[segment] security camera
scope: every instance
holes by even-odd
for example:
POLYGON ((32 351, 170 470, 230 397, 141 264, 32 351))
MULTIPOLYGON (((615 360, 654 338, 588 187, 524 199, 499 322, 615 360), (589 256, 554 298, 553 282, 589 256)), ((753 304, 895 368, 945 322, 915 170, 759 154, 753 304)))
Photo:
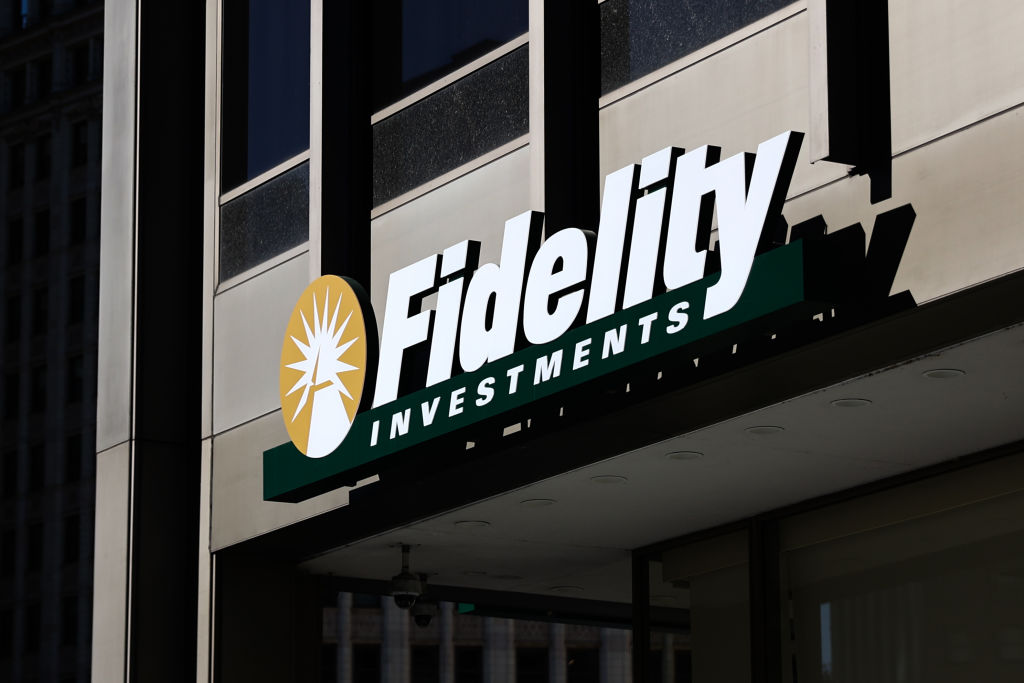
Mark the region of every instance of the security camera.
POLYGON ((402 544, 402 571, 391 578, 391 593, 397 607, 407 610, 412 608, 422 593, 422 586, 419 577, 409 571, 409 556, 410 546, 402 544))
POLYGON ((418 627, 425 628, 429 626, 433 617, 437 615, 438 609, 437 604, 429 600, 421 600, 415 604, 411 610, 414 622, 418 627))

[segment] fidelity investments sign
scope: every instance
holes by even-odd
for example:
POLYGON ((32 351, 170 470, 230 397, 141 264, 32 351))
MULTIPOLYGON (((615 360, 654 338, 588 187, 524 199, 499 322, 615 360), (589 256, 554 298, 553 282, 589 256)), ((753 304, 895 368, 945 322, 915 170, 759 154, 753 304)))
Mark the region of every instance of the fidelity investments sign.
POLYGON ((769 228, 778 222, 802 139, 801 133, 787 132, 759 145, 756 155, 744 153, 719 161, 717 148, 707 146, 687 152, 669 147, 606 177, 599 232, 565 228, 541 240, 543 215, 530 211, 506 221, 499 263, 475 264, 480 244, 466 240, 391 273, 378 353, 374 315, 362 290, 352 281, 331 274, 318 279, 301 295, 289 322, 281 354, 280 389, 284 420, 292 441, 264 453, 264 497, 269 500, 299 501, 373 472, 381 458, 548 397, 804 301, 804 252, 801 242, 759 253, 769 228), (719 271, 705 277, 712 218, 717 213, 719 271), (420 365, 419 389, 402 394, 403 373, 414 360, 420 365), (428 310, 422 300, 436 294, 436 304, 428 310))

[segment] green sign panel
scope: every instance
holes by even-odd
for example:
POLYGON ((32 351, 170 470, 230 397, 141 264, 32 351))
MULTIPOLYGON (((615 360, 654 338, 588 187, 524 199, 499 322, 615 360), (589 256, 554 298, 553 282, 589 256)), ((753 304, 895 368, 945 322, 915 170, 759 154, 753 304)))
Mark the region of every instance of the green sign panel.
POLYGON ((808 297, 805 275, 805 242, 799 241, 757 256, 739 302, 727 312, 704 319, 705 293, 719 278, 718 273, 572 330, 550 343, 528 347, 468 373, 464 373, 356 415, 345 441, 326 457, 308 458, 291 442, 264 452, 264 499, 294 502, 317 495, 385 468, 388 457, 446 434, 450 434, 605 377, 643 361, 678 354, 685 358, 688 347, 713 336, 763 319, 776 318, 780 312, 799 309, 808 297))

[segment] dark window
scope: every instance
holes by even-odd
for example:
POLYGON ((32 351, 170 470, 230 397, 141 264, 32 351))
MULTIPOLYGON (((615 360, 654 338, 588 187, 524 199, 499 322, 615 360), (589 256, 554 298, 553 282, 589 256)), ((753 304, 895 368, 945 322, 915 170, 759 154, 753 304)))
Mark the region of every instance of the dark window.
POLYGON ((61 606, 61 625, 60 640, 61 644, 66 646, 76 644, 78 639, 78 601, 76 596, 68 596, 63 598, 61 606))
POLYGON ((39 413, 46 409, 46 366, 42 365, 36 365, 31 371, 30 398, 29 405, 31 413, 39 413))
POLYGON ((85 242, 87 227, 87 203, 85 197, 81 197, 74 200, 70 203, 70 211, 69 240, 71 245, 80 245, 85 242))
POLYGON ((455 683, 483 683, 483 657, 482 648, 470 646, 459 646, 455 648, 455 683))
POLYGON ((440 677, 440 650, 438 646, 412 646, 410 660, 411 679, 417 683, 439 683, 440 677))
POLYGON ((352 649, 352 683, 380 683, 381 677, 380 646, 371 644, 353 644, 352 649))
POLYGON ((226 0, 224 4, 225 33, 224 38, 222 183, 225 190, 235 187, 309 148, 310 7, 308 0, 226 0))
POLYGON ((8 187, 13 190, 23 186, 25 178, 25 151, 24 144, 20 143, 8 146, 8 187))
POLYGON ((20 296, 16 294, 7 298, 5 310, 5 328, 4 339, 8 342, 17 342, 20 336, 21 320, 21 305, 20 296))
POLYGON ((45 99, 52 91, 52 81, 53 63, 51 57, 46 57, 37 61, 35 65, 36 77, 36 99, 39 100, 45 99))
POLYGON ((85 280, 84 276, 80 275, 72 278, 69 282, 68 324, 78 324, 82 322, 84 318, 84 308, 85 280))
POLYGON ((40 443, 31 446, 29 450, 28 473, 28 488, 29 492, 33 493, 41 491, 44 487, 45 483, 46 461, 46 452, 45 445, 40 443))
POLYGON ((605 94, 703 47, 789 4, 793 0, 703 0, 688 2, 673 0, 608 0, 600 5, 601 61, 601 93, 605 94))
POLYGON ((302 243, 308 239, 309 163, 303 163, 221 206, 219 276, 222 281, 257 265, 274 256, 302 243))
POLYGON ((80 403, 83 397, 84 373, 84 358, 81 354, 77 354, 68 358, 67 373, 66 398, 67 403, 80 403))
POLYGON ((74 434, 68 436, 65 441, 65 463, 64 480, 67 482, 76 482, 81 479, 82 471, 82 453, 83 439, 81 434, 74 434))
POLYGON ((4 659, 8 659, 12 656, 13 652, 14 618, 14 612, 10 609, 5 609, 0 612, 0 658, 4 659))
POLYGON ((5 499, 11 499, 16 495, 18 488, 18 456, 17 451, 12 450, 5 453, 3 457, 3 494, 5 499))
POLYGON ((0 575, 6 578, 14 575, 15 571, 16 547, 16 533, 14 529, 7 529, 3 531, 0 541, 0 552, 2 552, 2 557, 0 557, 0 575))
POLYGON ((7 371, 4 376, 4 414, 5 418, 10 419, 17 417, 19 401, 20 378, 17 371, 7 371))
POLYGON ((68 52, 70 61, 69 76, 71 86, 77 86, 86 83, 89 79, 89 50, 88 43, 84 42, 69 48, 68 52))
POLYGON ((51 173, 51 137, 47 135, 36 137, 35 146, 35 178, 37 181, 49 178, 51 173))
POLYGON ((23 231, 23 222, 20 216, 18 217, 9 217, 7 221, 7 252, 6 259, 8 265, 14 265, 20 263, 23 257, 24 236, 23 231))
POLYGON ((33 291, 32 300, 32 332, 36 335, 42 334, 46 332, 48 325, 48 290, 45 286, 41 286, 33 291))
POLYGON ((25 607, 25 612, 23 642, 25 650, 29 652, 34 653, 39 650, 41 614, 40 604, 37 602, 30 602, 25 607))
POLYGON ((373 161, 373 205, 377 206, 529 132, 529 47, 524 45, 499 58, 443 89, 374 124, 372 129, 373 161))
POLYGON ((381 604, 381 596, 374 594, 354 593, 352 596, 352 606, 358 608, 379 608, 381 604))
POLYGON ((599 653, 597 649, 569 649, 566 654, 567 672, 566 683, 592 683, 599 680, 599 653))
POLYGON ((373 3, 374 15, 372 96, 374 109, 379 109, 434 81, 528 31, 528 0, 492 0, 486 3, 475 0, 436 0, 432 2, 412 2, 395 0, 373 3))
POLYGON ((22 106, 26 100, 26 69, 24 64, 23 64, 8 70, 7 75, 9 85, 10 101, 10 105, 12 109, 22 106))
POLYGON ((87 121, 79 121, 72 126, 72 137, 71 160, 72 167, 77 167, 85 165, 88 161, 89 143, 88 138, 89 134, 87 121))
POLYGON ((518 648, 516 652, 516 683, 548 683, 549 678, 548 659, 548 650, 544 648, 518 648))
POLYGON ((40 521, 32 524, 28 528, 26 562, 28 571, 38 571, 42 568, 43 552, 43 525, 40 521))
POLYGON ((34 218, 34 255, 38 257, 47 254, 50 248, 50 213, 48 209, 44 209, 36 212, 34 218))

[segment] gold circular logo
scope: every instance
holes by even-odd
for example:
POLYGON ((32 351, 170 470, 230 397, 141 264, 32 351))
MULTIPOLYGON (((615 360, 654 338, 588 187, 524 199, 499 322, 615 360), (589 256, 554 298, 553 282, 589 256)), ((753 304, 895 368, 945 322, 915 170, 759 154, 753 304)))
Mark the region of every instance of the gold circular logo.
POLYGON ((368 361, 366 323, 359 299, 350 284, 338 276, 324 275, 308 286, 299 299, 291 315, 282 346, 280 370, 280 396, 284 421, 291 440, 300 451, 311 458, 321 458, 335 450, 345 438, 355 418, 365 385, 368 361))

